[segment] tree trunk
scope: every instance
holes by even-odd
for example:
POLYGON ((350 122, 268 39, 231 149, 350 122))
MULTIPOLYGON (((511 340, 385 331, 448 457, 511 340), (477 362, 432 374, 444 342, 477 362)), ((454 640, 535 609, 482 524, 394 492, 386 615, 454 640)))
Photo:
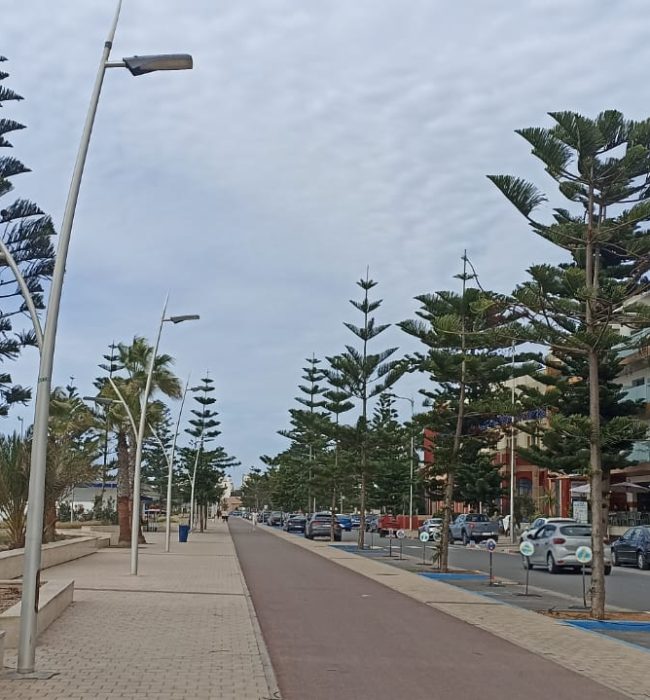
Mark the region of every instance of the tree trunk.
POLYGON ((46 501, 44 513, 43 543, 47 543, 54 542, 55 540, 56 533, 55 533, 57 517, 56 504, 52 501, 46 501))
POLYGON ((120 495, 118 497, 117 510, 119 530, 119 535, 118 544, 123 545, 130 545, 131 529, 130 506, 130 499, 126 496, 120 495))
POLYGON ((365 467, 360 480, 360 524, 358 536, 358 549, 364 549, 365 545, 365 526, 366 520, 365 516, 366 508, 366 480, 365 467))
POLYGON ((605 619, 604 541, 606 532, 604 520, 606 513, 604 490, 605 486, 603 478, 600 437, 599 374, 597 351, 590 348, 589 355, 589 391, 591 427, 590 432, 590 482, 593 560, 592 561, 591 586, 592 599, 591 604, 591 614, 594 619, 605 619))
POLYGON ((130 545, 131 514, 130 501, 131 492, 129 482, 129 453, 127 440, 125 432, 121 430, 117 432, 117 508, 119 531, 118 545, 130 545))

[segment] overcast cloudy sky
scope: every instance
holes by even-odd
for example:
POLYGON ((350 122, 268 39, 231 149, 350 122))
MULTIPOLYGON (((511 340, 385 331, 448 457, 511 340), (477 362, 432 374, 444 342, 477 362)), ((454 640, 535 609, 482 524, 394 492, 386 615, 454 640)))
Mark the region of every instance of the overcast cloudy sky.
MULTIPOLYGON (((197 378, 209 369, 217 385, 224 446, 247 466, 285 446, 275 431, 285 426, 305 357, 337 353, 350 338, 341 321, 357 319, 348 302, 368 264, 384 303, 378 315, 383 323, 413 317, 415 294, 452 287, 465 246, 486 285, 504 291, 520 280, 530 262, 553 258, 554 252, 530 233, 521 219, 484 176, 488 173, 516 173, 547 184, 514 128, 548 123, 547 111, 572 108, 590 115, 616 107, 632 118, 648 117, 647 80, 650 52, 647 31, 650 8, 646 0, 615 3, 605 0, 467 0, 455 3, 430 0, 126 0, 112 57, 159 52, 188 52, 194 55, 195 70, 133 78, 125 71, 109 71, 104 86, 74 228, 58 338, 55 381, 63 385, 73 375, 82 393, 88 393, 106 345, 141 334, 153 337, 166 291, 171 292, 171 313, 201 313, 201 322, 166 328, 161 348, 177 357, 177 373, 197 378)), ((0 53, 8 57, 9 86, 27 98, 2 113, 29 126, 13 138, 15 153, 34 171, 15 180, 17 195, 37 201, 59 225, 88 99, 115 3, 111 0, 1 0, 0 53)), ((14 378, 32 386, 37 370, 36 352, 28 350, 12 369, 14 378)), ((377 344, 412 349, 412 342, 392 327, 377 344)), ((417 392, 418 382, 409 378, 397 390, 406 396, 417 392)), ((31 406, 21 413, 31 422, 31 406)))

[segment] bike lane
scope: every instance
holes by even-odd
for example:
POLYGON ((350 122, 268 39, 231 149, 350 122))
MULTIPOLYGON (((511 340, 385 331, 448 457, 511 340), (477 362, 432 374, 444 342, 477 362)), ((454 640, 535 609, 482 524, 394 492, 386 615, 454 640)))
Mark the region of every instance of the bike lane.
POLYGON ((623 700, 624 696, 464 622, 451 617, 269 533, 262 527, 252 528, 248 521, 231 521, 231 533, 284 700, 402 700, 446 700, 452 697, 478 697, 484 700, 524 697, 528 700, 574 700, 579 694, 594 700, 623 700))

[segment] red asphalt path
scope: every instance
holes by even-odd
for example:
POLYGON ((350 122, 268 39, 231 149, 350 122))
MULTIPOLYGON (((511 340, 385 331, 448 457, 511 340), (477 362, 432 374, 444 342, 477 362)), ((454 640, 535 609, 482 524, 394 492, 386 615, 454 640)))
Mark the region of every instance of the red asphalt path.
POLYGON ((230 530, 284 700, 550 700, 575 700, 578 696, 596 700, 622 700, 626 697, 497 637, 392 590, 265 531, 266 526, 253 527, 246 521, 232 520, 230 530))

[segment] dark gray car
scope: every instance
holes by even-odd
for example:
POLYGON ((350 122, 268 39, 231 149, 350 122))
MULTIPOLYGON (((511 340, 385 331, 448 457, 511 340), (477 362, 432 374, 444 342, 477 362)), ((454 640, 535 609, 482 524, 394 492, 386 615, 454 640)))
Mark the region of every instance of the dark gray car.
MULTIPOLYGON (((308 520, 305 532, 305 537, 309 539, 314 539, 320 537, 330 538, 331 530, 332 516, 327 513, 316 513, 308 520)), ((334 518, 334 541, 341 541, 342 535, 341 525, 334 518)))

